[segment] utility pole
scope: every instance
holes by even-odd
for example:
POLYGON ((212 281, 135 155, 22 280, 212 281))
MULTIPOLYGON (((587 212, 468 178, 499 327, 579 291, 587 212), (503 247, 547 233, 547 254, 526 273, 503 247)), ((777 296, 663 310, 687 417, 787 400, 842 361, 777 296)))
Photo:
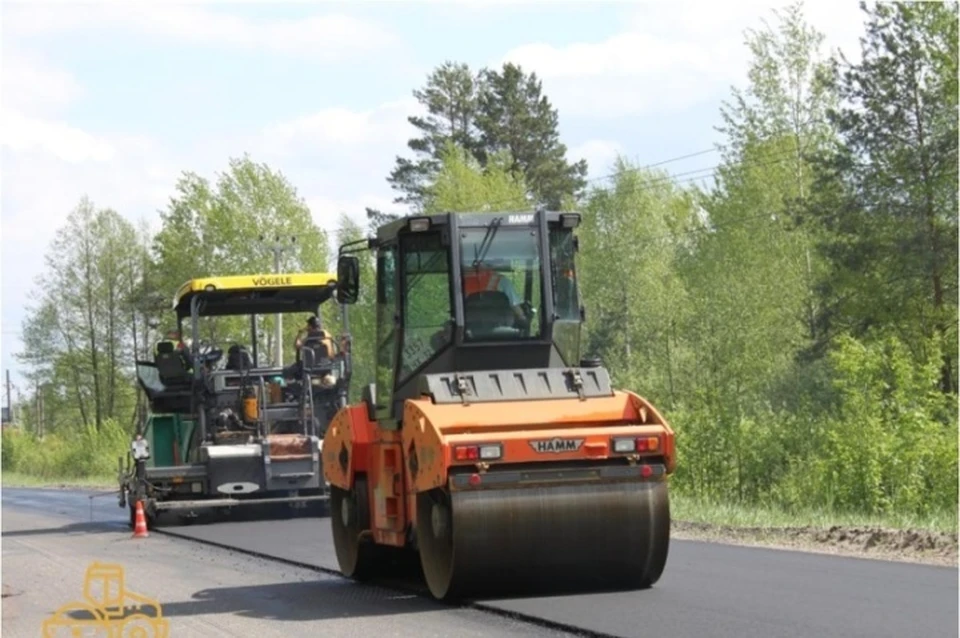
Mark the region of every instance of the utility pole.
POLYGON ((14 420, 12 397, 11 387, 10 372, 7 368, 5 378, 7 402, 7 417, 9 422, 13 424, 14 420))
MULTIPOLYGON (((291 249, 298 239, 295 235, 289 237, 289 244, 285 243, 283 237, 279 234, 274 237, 272 242, 267 241, 267 239, 264 235, 260 235, 259 240, 261 244, 273 253, 274 259, 274 274, 280 274, 281 270, 281 256, 284 251, 291 249)), ((276 314, 276 363, 277 367, 283 367, 282 328, 282 314, 276 314)))
POLYGON ((19 386, 14 386, 17 392, 17 396, 16 409, 17 413, 15 421, 18 427, 22 429, 24 427, 23 412, 23 398, 21 390, 19 386))
POLYGON ((41 439, 43 438, 43 410, 41 388, 39 381, 35 381, 35 419, 34 430, 37 437, 41 439))

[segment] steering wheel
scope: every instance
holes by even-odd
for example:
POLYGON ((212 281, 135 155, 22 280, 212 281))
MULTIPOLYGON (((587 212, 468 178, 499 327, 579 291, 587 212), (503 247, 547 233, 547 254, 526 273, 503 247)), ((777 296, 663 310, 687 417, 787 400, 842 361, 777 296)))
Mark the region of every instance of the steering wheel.
POLYGON ((517 329, 519 329, 524 336, 529 335, 530 328, 533 320, 536 314, 536 309, 531 302, 524 300, 519 306, 524 315, 524 319, 516 318, 514 324, 517 329))
POLYGON ((223 349, 205 340, 201 339, 198 343, 197 352, 199 361, 212 367, 223 357, 223 349))

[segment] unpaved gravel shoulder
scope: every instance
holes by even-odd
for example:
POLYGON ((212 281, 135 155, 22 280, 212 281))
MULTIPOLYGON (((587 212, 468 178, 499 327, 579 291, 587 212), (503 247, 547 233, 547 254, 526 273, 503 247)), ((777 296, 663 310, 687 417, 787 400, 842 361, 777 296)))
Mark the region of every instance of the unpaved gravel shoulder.
POLYGON ((829 528, 801 527, 768 528, 760 527, 739 527, 679 521, 672 521, 672 537, 683 540, 696 540, 738 545, 787 549, 846 556, 956 567, 958 563, 958 535, 922 530, 903 530, 863 527, 835 526, 829 528))
POLYGON ((154 533, 147 538, 133 539, 129 528, 122 524, 77 522, 11 507, 2 508, 2 636, 39 636, 42 624, 63 605, 82 600, 85 569, 95 561, 121 564, 127 590, 160 602, 162 615, 169 621, 169 636, 206 638, 222 636, 277 638, 288 636, 436 636, 556 636, 561 634, 472 609, 445 607, 435 602, 376 587, 362 586, 340 578, 226 550, 204 546, 154 533))

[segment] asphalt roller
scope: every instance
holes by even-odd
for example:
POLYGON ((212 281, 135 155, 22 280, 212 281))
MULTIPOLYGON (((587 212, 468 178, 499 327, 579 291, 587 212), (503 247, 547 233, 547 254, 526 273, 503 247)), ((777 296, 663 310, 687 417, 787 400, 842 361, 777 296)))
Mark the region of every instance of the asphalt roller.
MULTIPOLYGON (((378 374, 359 403, 343 408, 332 420, 323 443, 323 469, 331 488, 331 527, 340 568, 344 575, 362 581, 380 574, 398 553, 416 552, 430 594, 440 600, 651 587, 660 577, 666 564, 670 534, 668 479, 676 467, 674 432, 649 400, 633 392, 613 389, 607 369, 596 359, 579 359, 579 333, 584 314, 576 287, 575 263, 577 214, 539 211, 534 215, 463 213, 406 218, 387 224, 361 248, 377 250, 378 374)), ((352 243, 340 248, 337 294, 345 305, 356 301, 359 289, 359 264, 352 243)))

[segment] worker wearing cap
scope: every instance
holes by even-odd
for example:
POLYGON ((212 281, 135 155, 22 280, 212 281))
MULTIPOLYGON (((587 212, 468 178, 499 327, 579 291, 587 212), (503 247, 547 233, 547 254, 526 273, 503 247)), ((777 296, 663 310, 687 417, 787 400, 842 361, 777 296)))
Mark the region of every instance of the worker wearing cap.
POLYGON ((335 353, 334 343, 331 334, 321 327, 319 318, 315 315, 308 318, 306 326, 298 332, 295 344, 295 348, 298 352, 307 340, 314 341, 318 341, 327 347, 328 354, 332 357, 335 353))
POLYGON ((164 338, 158 341, 155 346, 155 355, 160 353, 160 348, 161 344, 166 343, 172 344, 174 350, 185 351, 185 345, 178 330, 169 330, 165 333, 164 338))
POLYGON ((313 315, 308 318, 305 326, 299 330, 295 342, 295 349, 298 350, 302 347, 305 340, 314 337, 319 337, 322 331, 320 325, 319 318, 315 315, 313 315))

